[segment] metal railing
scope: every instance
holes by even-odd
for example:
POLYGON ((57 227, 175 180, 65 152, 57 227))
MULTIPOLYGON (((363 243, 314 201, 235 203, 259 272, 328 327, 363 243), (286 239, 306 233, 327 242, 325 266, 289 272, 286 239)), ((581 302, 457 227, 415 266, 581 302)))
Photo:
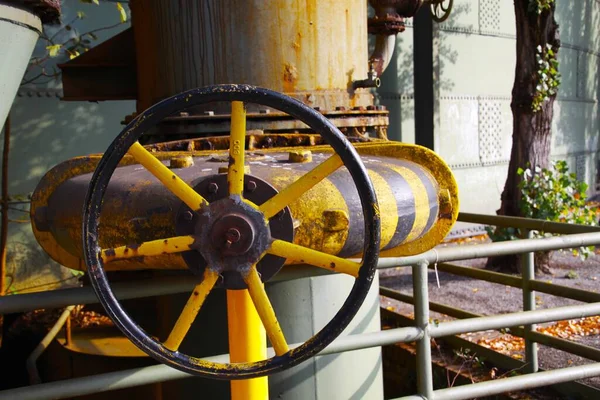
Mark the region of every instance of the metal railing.
MULTIPOLYGON (((378 268, 382 269, 408 266, 412 268, 414 297, 399 298, 414 303, 415 326, 391 329, 379 332, 353 335, 338 338, 318 355, 324 355, 403 342, 417 342, 417 383, 418 395, 406 397, 416 399, 466 399, 497 394, 518 389, 527 389, 600 375, 600 362, 588 365, 537 372, 535 341, 576 353, 582 352, 596 360, 600 360, 600 351, 593 352, 575 343, 565 344, 554 338, 533 331, 533 324, 600 315, 600 299, 597 294, 566 287, 548 286, 534 279, 532 257, 524 257, 523 270, 530 269, 522 278, 448 264, 453 261, 477 258, 600 245, 600 228, 542 222, 517 218, 461 214, 460 221, 516 227, 529 230, 542 229, 547 232, 558 232, 568 235, 541 239, 526 239, 507 242, 438 248, 416 256, 380 259, 378 268), (527 359, 532 365, 530 374, 434 391, 430 340, 434 338, 500 328, 513 328, 512 332, 523 334, 528 341, 527 359), (479 316, 428 301, 428 267, 439 262, 439 268, 447 272, 455 273, 523 288, 525 310, 517 313, 489 316, 479 316), (540 310, 534 310, 534 289, 591 302, 587 304, 540 310), (430 324, 429 309, 442 312, 442 307, 462 319, 430 324)), ((0 391, 0 399, 34 399, 71 397, 191 377, 187 374, 165 365, 138 368, 0 391)), ((0 314, 98 302, 90 288, 73 288, 40 293, 7 296, 0 299, 0 314)), ((114 285, 115 293, 119 300, 177 293, 189 291, 196 283, 186 278, 174 278, 158 282, 154 280, 114 285)), ((277 280, 286 280, 329 272, 318 269, 300 267, 286 270, 277 276, 277 280)), ((206 358, 216 362, 227 362, 228 354, 206 358)), ((269 348, 270 356, 275 353, 269 348)))

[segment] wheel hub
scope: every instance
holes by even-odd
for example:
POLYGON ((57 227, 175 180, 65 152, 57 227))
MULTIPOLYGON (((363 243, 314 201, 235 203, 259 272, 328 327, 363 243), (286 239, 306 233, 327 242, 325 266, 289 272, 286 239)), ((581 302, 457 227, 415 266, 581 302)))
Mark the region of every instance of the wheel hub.
POLYGON ((261 256, 267 249, 271 241, 271 236, 268 224, 263 215, 255 208, 238 197, 228 197, 212 203, 199 217, 195 227, 196 242, 191 247, 199 252, 210 267, 220 272, 230 271, 240 273, 259 261, 261 256))
MULTIPOLYGON (((275 275, 283 266, 285 259, 269 254, 263 255, 272 239, 293 241, 293 221, 288 209, 267 221, 255 207, 237 197, 229 197, 226 175, 222 174, 206 178, 196 185, 194 189, 210 201, 210 205, 200 213, 192 213, 187 206, 183 206, 179 211, 176 223, 176 231, 178 235, 193 235, 196 239, 192 246, 193 250, 181 254, 189 268, 194 274, 202 276, 207 265, 219 272, 223 279, 216 285, 229 289, 246 289, 241 273, 256 262, 262 280, 266 281, 275 275)), ((278 192, 273 187, 261 179, 246 174, 243 197, 259 206, 278 192)))

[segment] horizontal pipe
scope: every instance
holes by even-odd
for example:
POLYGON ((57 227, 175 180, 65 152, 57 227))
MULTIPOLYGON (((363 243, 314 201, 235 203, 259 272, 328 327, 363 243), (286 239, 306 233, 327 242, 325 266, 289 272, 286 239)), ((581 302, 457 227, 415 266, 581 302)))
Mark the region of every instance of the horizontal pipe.
MULTIPOLYGON (((168 381, 193 377, 194 376, 165 365, 157 365, 113 372, 71 379, 0 391, 0 400, 8 400, 17 399, 21 400, 38 399, 57 399, 91 394, 168 381)), ((423 337, 423 331, 415 327, 408 327, 340 337, 318 354, 321 356, 372 347, 383 346, 401 342, 413 342, 423 337)), ((205 358, 203 360, 222 363, 229 362, 229 355, 219 355, 205 358)), ((268 352, 270 357, 274 355, 273 349, 269 347, 268 352)), ((297 347, 299 343, 289 347, 297 347)))
POLYGON ((379 260, 378 268, 383 269, 414 265, 424 261, 431 263, 444 262, 500 256, 516 254, 521 254, 538 251, 546 251, 600 245, 600 232, 593 233, 588 233, 546 238, 534 239, 526 239, 492 243, 436 248, 416 256, 383 258, 379 260))
MULTIPOLYGON (((451 274, 468 277, 489 282, 506 285, 513 287, 520 288, 522 287, 522 278, 506 274, 490 271, 485 269, 481 269, 457 265, 458 264, 444 263, 439 263, 437 266, 438 271, 446 272, 451 274)), ((432 264, 430 268, 435 268, 432 264)))
MULTIPOLYGON (((32 293, 3 296, 0 297, 0 314, 6 314, 24 312, 39 309, 50 309, 82 304, 96 304, 98 300, 91 286, 87 286, 32 293)), ((175 294, 186 292, 191 292, 201 278, 187 275, 147 279, 127 282, 117 282, 110 285, 116 297, 120 300, 175 294)), ((273 282, 291 280, 313 276, 332 274, 334 272, 310 266, 300 265, 286 267, 268 282, 273 282)))
POLYGON ((559 234, 571 234, 595 232, 600 232, 600 226, 593 226, 574 224, 547 221, 535 219, 509 216, 486 215, 482 214, 466 213, 459 213, 457 221, 468 223, 489 225, 503 227, 509 227, 540 231, 559 234))
POLYGON ((570 306, 548 309, 544 309, 499 315, 490 316, 445 322, 435 325, 430 326, 430 335, 434 338, 493 329, 499 329, 524 325, 557 321, 600 315, 600 303, 592 303, 583 305, 570 306))
POLYGON ((434 392, 433 400, 455 400, 470 399, 488 396, 514 391, 519 391, 571 381, 592 377, 600 375, 600 363, 596 363, 587 365, 564 368, 507 378, 487 381, 461 386, 438 390, 434 392))
MULTIPOLYGON (((555 250, 600 244, 600 233, 588 233, 567 236, 538 239, 518 240, 495 243, 450 247, 434 249, 417 256, 381 258, 378 264, 378 268, 383 269, 414 265, 425 260, 430 263, 453 261, 502 255, 523 253, 541 250, 555 250)), ((98 301, 91 287, 63 289, 44 292, 6 296, 0 297, 0 314, 4 314, 28 311, 43 308, 59 308, 75 304, 92 304, 98 301)), ((121 300, 178 293, 191 291, 198 281, 185 277, 172 277, 132 282, 115 283, 111 285, 117 298, 121 300)), ((289 266, 276 275, 272 281, 290 280, 313 275, 324 275, 331 272, 311 267, 301 266, 289 266)))
MULTIPOLYGON (((530 332, 528 335, 530 339, 538 343, 561 350, 598 362, 600 362, 600 350, 578 343, 537 332, 530 332)), ((430 310, 459 319, 480 318, 485 316, 430 301, 429 306, 430 310)), ((380 294, 384 296, 410 304, 414 304, 414 300, 413 296, 407 295, 385 287, 380 287, 380 294)), ((525 334, 524 330, 520 327, 514 327, 510 329, 510 334, 523 338, 525 334)))
MULTIPOLYGON (((440 263, 437 267, 438 270, 456 275, 469 277, 489 282, 506 285, 517 288, 522 288, 522 279, 511 275, 480 269, 448 263, 440 263)), ((584 290, 561 285, 554 284, 539 280, 531 280, 530 283, 531 290, 588 303, 596 302, 600 302, 600 293, 597 293, 584 290)))
POLYGON ((61 314, 56 322, 26 360, 26 368, 28 372, 31 384, 37 384, 41 382, 36 364, 38 359, 52 342, 63 326, 69 317, 75 306, 68 306, 61 314))

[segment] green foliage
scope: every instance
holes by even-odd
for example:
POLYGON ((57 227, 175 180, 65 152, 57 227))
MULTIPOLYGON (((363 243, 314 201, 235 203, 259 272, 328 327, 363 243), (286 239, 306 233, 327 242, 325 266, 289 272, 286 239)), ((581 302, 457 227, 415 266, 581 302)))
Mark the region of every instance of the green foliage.
POLYGON ((528 6, 528 8, 529 12, 536 13, 539 15, 543 12, 547 10, 551 10, 552 6, 555 2, 555 0, 530 0, 528 6))
POLYGON ((578 276, 577 272, 573 270, 569 270, 567 274, 566 273, 565 278, 570 279, 578 279, 579 276, 578 276))
MULTIPOLYGON (((523 217, 538 219, 549 221, 586 225, 598 225, 596 209, 589 207, 586 203, 588 185, 584 182, 578 180, 575 173, 570 173, 566 161, 555 161, 549 170, 537 167, 532 170, 519 168, 517 172, 522 178, 519 187, 522 195, 519 205, 523 217)), ((510 228, 488 228, 488 233, 492 241, 503 241, 521 238, 521 233, 518 229, 510 228)), ((579 255, 583 259, 587 259, 594 247, 583 247, 572 251, 575 255, 579 255)), ((550 236, 542 232, 534 232, 537 237, 550 236)))
POLYGON ((549 43, 544 47, 538 46, 536 50, 536 61, 538 68, 536 75, 537 82, 532 104, 532 110, 536 112, 540 111, 544 103, 557 93, 561 80, 561 76, 558 70, 559 66, 555 49, 549 43))

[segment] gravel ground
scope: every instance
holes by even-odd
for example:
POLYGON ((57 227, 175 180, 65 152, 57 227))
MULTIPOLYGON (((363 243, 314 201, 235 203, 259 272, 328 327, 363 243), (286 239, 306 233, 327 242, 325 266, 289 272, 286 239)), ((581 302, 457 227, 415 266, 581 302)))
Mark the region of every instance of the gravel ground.
MULTIPOLYGON (((435 273, 432 269, 429 273, 429 291, 430 301, 441 303, 475 313, 485 315, 503 314, 522 310, 522 293, 520 289, 440 272, 438 274, 440 286, 438 288, 435 273)), ((567 252, 552 252, 551 260, 552 275, 539 275, 535 278, 556 284, 596 292, 600 289, 600 255, 596 254, 583 261, 567 252)), ((538 352, 540 368, 551 369, 586 364, 592 361, 541 345, 538 352)), ((412 294, 412 277, 410 268, 398 268, 380 271, 380 285, 408 294, 412 294)), ((537 309, 551 308, 582 303, 577 301, 536 292, 537 309)), ((412 316, 413 306, 382 297, 381 303, 383 307, 391 307, 398 312, 412 316)), ((600 349, 600 336, 577 337, 576 342, 600 349)), ((455 262, 458 264, 481 268, 485 267, 486 259, 455 262)), ((600 376, 581 382, 600 388, 600 376)), ((500 334, 488 331, 477 334, 475 338, 483 336, 490 338, 500 334)), ((453 319, 432 312, 432 318, 446 320, 453 319)), ((466 246, 480 243, 486 240, 475 240, 457 245, 466 246)), ((453 246, 458 244, 454 243, 441 246, 453 246)))

